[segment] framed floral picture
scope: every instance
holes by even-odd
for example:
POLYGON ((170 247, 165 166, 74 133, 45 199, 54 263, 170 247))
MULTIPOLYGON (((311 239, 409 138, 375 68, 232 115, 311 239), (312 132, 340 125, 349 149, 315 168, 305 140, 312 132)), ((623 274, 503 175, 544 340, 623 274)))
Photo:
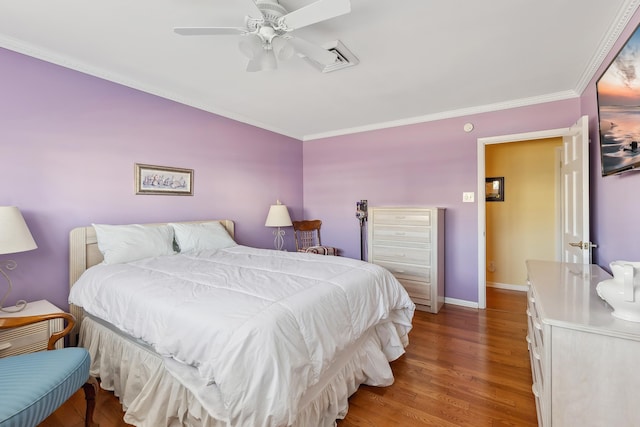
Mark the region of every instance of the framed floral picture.
POLYGON ((193 177, 194 173, 193 169, 188 169, 162 166, 158 166, 135 163, 135 190, 137 195, 185 195, 189 196, 193 195, 193 177))

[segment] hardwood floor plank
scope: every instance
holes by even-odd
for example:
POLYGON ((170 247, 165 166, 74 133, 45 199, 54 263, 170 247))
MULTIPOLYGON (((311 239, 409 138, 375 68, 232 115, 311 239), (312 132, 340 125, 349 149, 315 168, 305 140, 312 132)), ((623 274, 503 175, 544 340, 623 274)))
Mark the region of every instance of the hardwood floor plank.
POLYGON ((500 290, 493 298, 506 298, 508 302, 494 301, 500 309, 476 310, 446 305, 439 315, 416 313, 407 353, 392 365, 396 380, 392 386, 385 389, 407 388, 417 395, 415 399, 393 400, 390 393, 384 396, 385 403, 384 407, 376 408, 376 401, 366 398, 364 385, 350 400, 350 409, 346 419, 338 422, 339 427, 350 427, 360 425, 383 426, 413 426, 432 425, 432 419, 420 418, 399 420, 389 416, 380 417, 379 414, 402 414, 396 409, 414 407, 427 412, 439 421, 434 425, 483 426, 537 426, 534 398, 531 391, 531 377, 526 340, 526 293, 500 290), (369 419, 369 424, 362 424, 361 419, 369 419))
MULTIPOLYGON (((490 426, 537 426, 535 403, 531 388, 532 381, 526 340, 526 294, 521 292, 487 288, 487 310, 478 310, 446 304, 438 315, 417 311, 406 354, 391 364, 395 379, 394 384, 388 387, 361 386, 349 401, 349 411, 345 419, 338 421, 338 427, 403 427, 436 426, 440 427, 461 426, 475 427, 490 426)), ((102 427, 127 427, 119 401, 111 392, 100 390, 97 397, 95 420, 102 427)), ((81 427, 84 411, 84 396, 81 390, 41 425, 45 427, 81 427)))

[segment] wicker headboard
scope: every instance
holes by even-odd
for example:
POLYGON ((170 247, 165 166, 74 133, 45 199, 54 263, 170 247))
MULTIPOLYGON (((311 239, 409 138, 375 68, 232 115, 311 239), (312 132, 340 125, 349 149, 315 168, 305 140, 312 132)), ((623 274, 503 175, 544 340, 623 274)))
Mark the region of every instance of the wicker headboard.
MULTIPOLYGON (((94 265, 98 264, 103 261, 103 257, 98 248, 95 230, 91 225, 86 227, 73 228, 70 233, 70 289, 86 269, 94 265)), ((75 329, 71 335, 71 345, 76 345, 76 339, 83 316, 83 310, 79 307, 70 304, 70 310, 76 319, 76 324, 75 329)), ((221 223, 226 229, 232 238, 234 237, 234 222, 230 220, 203 220, 201 221, 189 221, 181 223, 199 223, 217 221, 221 223)), ((165 223, 143 224, 151 227, 167 224, 165 223)))

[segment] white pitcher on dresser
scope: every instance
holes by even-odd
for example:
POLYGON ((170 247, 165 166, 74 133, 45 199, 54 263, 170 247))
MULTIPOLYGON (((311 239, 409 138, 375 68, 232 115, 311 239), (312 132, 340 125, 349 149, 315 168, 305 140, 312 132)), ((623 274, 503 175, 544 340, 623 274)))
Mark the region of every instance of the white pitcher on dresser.
POLYGON ((603 299, 614 309, 612 315, 618 318, 629 321, 640 322, 640 262, 616 261, 609 264, 614 278, 599 282, 596 288, 597 294, 603 299))

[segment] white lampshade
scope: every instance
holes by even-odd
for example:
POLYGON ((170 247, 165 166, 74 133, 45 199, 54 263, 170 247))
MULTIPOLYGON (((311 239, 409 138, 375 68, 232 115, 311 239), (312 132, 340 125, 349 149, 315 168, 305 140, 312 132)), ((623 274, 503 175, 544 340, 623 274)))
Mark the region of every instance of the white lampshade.
POLYGON ((292 226, 292 222, 286 205, 281 204, 279 199, 275 205, 271 205, 268 214, 265 224, 265 226, 270 227, 281 227, 292 226))
POLYGON ((0 206, 0 254, 10 254, 32 250, 38 248, 30 232, 22 215, 16 206, 0 206))

